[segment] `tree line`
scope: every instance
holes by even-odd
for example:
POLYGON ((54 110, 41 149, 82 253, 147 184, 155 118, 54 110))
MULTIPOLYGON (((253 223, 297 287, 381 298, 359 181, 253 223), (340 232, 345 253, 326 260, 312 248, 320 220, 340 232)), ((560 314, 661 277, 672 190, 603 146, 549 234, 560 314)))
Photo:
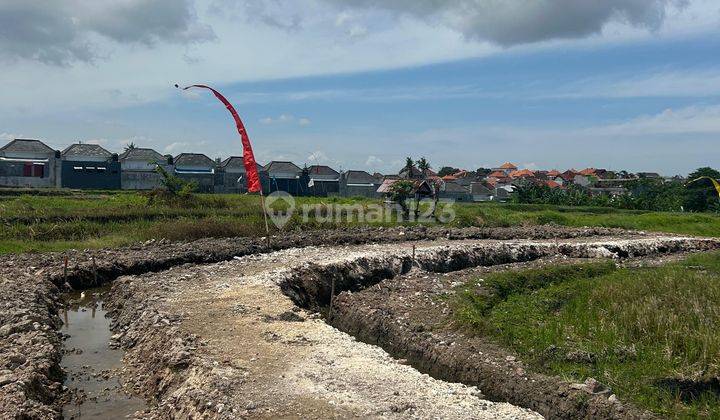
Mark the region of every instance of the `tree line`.
POLYGON ((720 179, 720 172, 709 167, 702 167, 687 176, 688 182, 647 178, 630 181, 625 184, 626 193, 613 196, 606 194, 599 194, 593 195, 585 188, 572 184, 563 189, 557 188, 551 188, 545 185, 530 184, 517 186, 513 198, 513 202, 527 204, 546 204, 570 206, 598 206, 637 210, 664 211, 720 212, 720 199, 717 191, 710 180, 704 179, 695 182, 691 182, 702 177, 709 177, 715 179, 720 179))

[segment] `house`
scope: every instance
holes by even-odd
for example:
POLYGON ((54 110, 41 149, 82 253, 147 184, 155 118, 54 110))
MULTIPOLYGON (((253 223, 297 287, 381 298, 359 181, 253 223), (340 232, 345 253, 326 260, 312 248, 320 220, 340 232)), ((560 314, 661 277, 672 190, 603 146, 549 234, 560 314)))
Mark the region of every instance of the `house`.
POLYGON ((494 201, 507 202, 510 198, 511 194, 515 191, 515 187, 511 185, 504 186, 498 186, 495 191, 494 201))
MULTIPOLYGON (((413 183, 413 190, 414 198, 417 199, 433 198, 434 192, 434 188, 429 181, 420 179, 418 179, 409 181, 413 183)), ((377 193, 382 195, 389 199, 392 192, 392 186, 396 183, 405 180, 395 179, 386 179, 377 189, 377 193)))
POLYGON ((502 165, 496 168, 492 168, 492 172, 496 172, 497 171, 502 172, 507 176, 512 172, 517 170, 518 168, 517 166, 511 163, 507 162, 502 165))
POLYGON ((39 140, 31 139, 15 139, 0 149, 0 186, 7 187, 48 188, 60 187, 61 176, 60 152, 52 149, 39 140))
MULTIPOLYGON (((308 195, 324 197, 338 195, 340 191, 340 173, 328 166, 324 165, 312 165, 307 170, 307 175, 309 179, 307 186, 308 195)), ((373 179, 377 179, 377 176, 373 175, 373 179)))
POLYGON ((645 178, 650 179, 657 179, 661 178, 661 175, 657 173, 651 172, 638 172, 637 174, 638 178, 642 178, 641 179, 645 178))
POLYGON ((283 191, 295 196, 303 195, 306 193, 309 180, 306 178, 301 181, 303 174, 303 170, 292 162, 286 161, 272 161, 267 164, 263 168, 267 175, 267 182, 263 186, 263 191, 270 193, 277 191, 283 191))
POLYGON ((161 187, 162 175, 157 172, 156 168, 159 166, 163 167, 168 172, 172 173, 172 157, 164 156, 152 149, 148 148, 139 148, 135 147, 127 150, 119 156, 121 171, 121 188, 125 190, 147 190, 161 187))
MULTIPOLYGON (((216 182, 214 188, 214 192, 231 193, 246 193, 248 188, 247 182, 246 171, 244 164, 243 157, 239 156, 232 156, 219 163, 218 173, 215 178, 216 182)), ((256 166, 262 184, 267 182, 263 167, 257 163, 256 166)))
POLYGON ((471 192, 472 200, 476 202, 492 201, 494 196, 494 187, 490 184, 482 182, 473 182, 471 185, 471 192))
POLYGON ((373 198, 378 196, 377 190, 381 184, 379 184, 377 179, 365 171, 353 170, 342 172, 340 179, 340 195, 346 197, 352 197, 356 196, 373 198))
POLYGON ((413 166, 409 169, 406 167, 402 168, 398 173, 399 177, 403 179, 422 179, 423 177, 423 172, 421 171, 417 168, 413 166))
POLYGON ((464 187, 468 187, 468 192, 471 183, 477 180, 476 172, 471 172, 462 170, 452 175, 456 179, 452 180, 459 185, 464 187))
POLYGON ((534 178, 536 174, 532 171, 527 169, 522 169, 524 170, 516 170, 509 173, 508 176, 509 177, 513 179, 519 179, 534 178))
POLYGON ((471 194, 470 187, 466 187, 456 182, 442 182, 439 193, 439 198, 441 199, 458 201, 459 202, 466 202, 473 201, 473 198, 471 194))
POLYGON ((95 144, 76 143, 69 146, 61 152, 61 186, 65 188, 88 189, 121 189, 121 169, 118 155, 112 153, 100 146, 95 144))
POLYGON ((216 165, 214 161, 204 154, 192 153, 181 153, 174 158, 174 175, 187 182, 194 182, 197 186, 197 191, 207 193, 214 192, 216 165))

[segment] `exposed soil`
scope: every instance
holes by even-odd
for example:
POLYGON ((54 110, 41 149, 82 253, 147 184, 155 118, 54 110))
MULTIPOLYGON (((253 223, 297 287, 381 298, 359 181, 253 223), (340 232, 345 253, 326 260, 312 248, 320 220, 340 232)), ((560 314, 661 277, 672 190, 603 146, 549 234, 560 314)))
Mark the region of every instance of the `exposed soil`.
POLYGON ((669 238, 572 240, 545 242, 515 241, 459 241, 413 242, 391 245, 312 247, 244 257, 219 264, 177 267, 162 273, 120 278, 114 283, 111 302, 117 322, 113 327, 127 351, 124 377, 137 392, 155 401, 148 417, 189 416, 221 418, 248 417, 360 417, 375 416, 464 418, 469 417, 523 417, 536 415, 518 407, 486 400, 506 401, 559 418, 651 417, 650 415, 608 398, 610 394, 592 395, 597 387, 565 383, 560 379, 526 372, 527 368, 506 351, 486 343, 476 349, 465 345, 463 337, 437 336, 430 329, 447 317, 446 311, 411 312, 410 307, 431 305, 438 291, 428 286, 444 276, 414 269, 444 270, 517 261, 531 261, 558 254, 578 257, 657 256, 667 252, 715 248, 717 242, 669 238), (323 310, 329 302, 334 283, 336 296, 332 322, 364 340, 383 344, 396 360, 376 348, 359 342, 327 325, 314 310, 323 310), (386 279, 405 274, 401 279, 415 285, 393 297, 383 285, 404 283, 386 279), (352 304, 351 298, 371 292, 377 299, 370 304, 352 304), (479 382, 476 369, 489 378, 479 382), (377 316, 369 318, 362 308, 377 316), (454 384, 460 382, 481 387, 454 384), (408 319, 418 314, 418 321, 408 319))
MULTIPOLYGON (((379 268, 373 282, 408 271, 412 264, 410 241, 441 238, 458 243, 462 240, 501 239, 600 238, 612 235, 629 236, 628 232, 605 229, 567 229, 556 227, 537 227, 502 229, 452 229, 421 228, 359 229, 287 234, 282 238, 273 238, 269 249, 262 238, 246 238, 206 240, 178 244, 152 241, 135 247, 107 250, 90 250, 59 253, 8 255, 0 257, 0 388, 0 418, 56 418, 60 416, 59 397, 64 394, 60 364, 62 349, 59 288, 85 288, 128 275, 114 285, 111 300, 121 344, 128 349, 126 380, 136 393, 157 403, 151 415, 203 413, 211 416, 230 415, 230 407, 249 416, 302 413, 308 415, 365 416, 369 407, 381 407, 370 414, 411 416, 438 413, 462 416, 483 406, 495 415, 525 416, 528 412, 506 404, 493 404, 478 398, 476 388, 450 384, 421 375, 412 368, 392 361, 375 347, 364 347, 329 327, 311 312, 299 311, 278 285, 292 295, 287 279, 311 262, 331 263, 330 255, 347 260, 346 247, 292 249, 301 246, 382 243, 395 244, 358 246, 357 253, 368 259, 380 252, 404 251, 399 267, 390 272, 379 268), (397 365, 364 388, 350 388, 339 379, 355 373, 358 381, 363 382, 364 364, 354 365, 365 354, 369 364, 384 372, 389 365, 397 365), (348 370, 328 371, 332 374, 318 382, 306 377, 307 369, 286 375, 299 359, 308 363, 314 376, 337 364, 344 354, 351 354, 348 370), (397 376, 400 396, 391 391, 381 402, 374 388, 397 376), (326 339, 348 351, 336 356, 334 344, 322 349, 309 343, 324 343, 326 339), (275 393, 256 385, 273 380, 281 384, 275 393), (428 385, 421 388, 428 402, 408 385, 423 380, 428 385), (350 400, 329 399, 344 389, 351 394, 350 400), (264 369, 277 369, 285 378, 264 375, 264 369), (268 356, 266 367, 252 368, 261 357, 268 356), (429 397, 443 392, 461 399, 429 397), (326 354, 330 363, 317 358, 317 354, 326 354), (248 280, 254 287, 238 287, 248 280), (226 318, 229 310, 241 315, 226 318), (281 273, 273 272, 278 266, 286 270, 281 273), (296 252, 304 256, 296 258, 290 257, 296 252), (466 407, 461 413, 452 407, 466 407), (249 359, 240 356, 255 352, 249 359), (208 269, 212 276, 200 274, 208 269), (284 344, 276 349, 272 343, 284 344)), ((325 299, 305 291, 306 305, 293 295, 295 302, 309 308, 325 299)), ((449 255, 454 270, 465 265, 459 255, 449 255)), ((322 280, 317 290, 330 290, 332 285, 322 280)), ((611 247, 592 251, 614 254, 611 247)), ((678 243, 663 245, 670 253, 678 243)), ((634 237, 652 237, 635 231, 634 237)), ((417 243, 418 251, 429 244, 417 243)), ((551 242, 546 247, 563 247, 551 242)), ((337 294, 346 289, 340 284, 337 294)))

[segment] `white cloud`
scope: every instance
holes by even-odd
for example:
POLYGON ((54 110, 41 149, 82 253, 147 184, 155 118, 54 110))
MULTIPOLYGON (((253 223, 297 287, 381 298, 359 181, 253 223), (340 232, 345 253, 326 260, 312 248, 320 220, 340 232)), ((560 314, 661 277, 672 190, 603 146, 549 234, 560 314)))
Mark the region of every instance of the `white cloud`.
POLYGON ((365 166, 370 167, 376 167, 381 165, 385 162, 381 159, 376 156, 370 155, 365 162, 365 166))
POLYGON ((306 126, 311 124, 311 120, 307 118, 296 118, 295 116, 287 114, 282 114, 277 117, 265 117, 259 120, 260 123, 265 125, 282 124, 296 124, 302 126, 306 126))
POLYGON ((581 80, 565 86, 559 87, 556 92, 538 95, 540 99, 549 98, 619 98, 642 97, 699 97, 720 96, 720 68, 709 68, 705 69, 687 69, 680 71, 659 70, 630 75, 620 74, 581 80))
POLYGON ((470 39, 487 40, 505 46, 556 39, 582 38, 601 33, 606 24, 618 22, 628 26, 655 30, 660 28, 669 9, 673 11, 684 8, 687 4, 684 0, 615 0, 593 1, 561 0, 530 1, 524 0, 459 0, 449 1, 427 0, 323 0, 339 7, 347 7, 359 10, 370 10, 385 9, 392 12, 425 20, 433 24, 443 25, 458 31, 470 39))
POLYGON ((56 65, 68 65, 78 61, 92 61, 107 54, 97 42, 97 38, 121 44, 136 44, 152 46, 160 42, 186 44, 214 39, 214 34, 210 26, 198 22, 192 3, 186 0, 125 0, 121 1, 105 0, 67 0, 52 2, 36 2, 21 0, 4 0, 0 5, 0 26, 3 30, 0 34, 0 59, 11 60, 20 58, 56 65))

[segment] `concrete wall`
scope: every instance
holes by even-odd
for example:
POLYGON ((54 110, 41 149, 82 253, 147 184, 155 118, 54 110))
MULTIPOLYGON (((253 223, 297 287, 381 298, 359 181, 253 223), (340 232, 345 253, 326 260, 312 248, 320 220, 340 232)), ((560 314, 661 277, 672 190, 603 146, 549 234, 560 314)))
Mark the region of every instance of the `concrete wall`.
POLYGON ((0 161, 0 186, 5 187, 44 188, 60 188, 61 161, 55 158, 53 153, 49 158, 47 154, 28 154, 25 156, 5 156, 21 159, 21 158, 38 159, 48 159, 40 165, 34 164, 33 166, 43 166, 43 177, 23 176, 23 166, 26 164, 22 162, 16 162, 0 161))

